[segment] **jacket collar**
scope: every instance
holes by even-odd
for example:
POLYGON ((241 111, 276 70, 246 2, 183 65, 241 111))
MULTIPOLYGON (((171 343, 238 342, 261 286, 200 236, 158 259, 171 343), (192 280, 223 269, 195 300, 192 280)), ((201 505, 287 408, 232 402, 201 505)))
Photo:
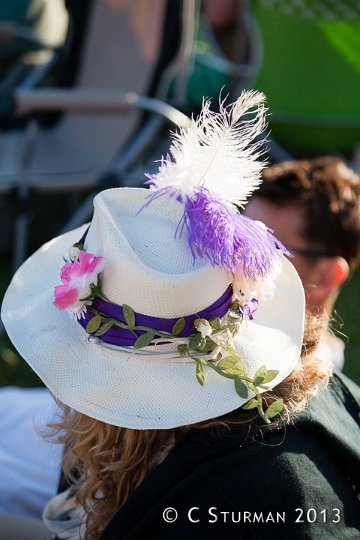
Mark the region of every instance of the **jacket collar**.
POLYGON ((232 426, 229 431, 216 432, 212 429, 202 429, 190 431, 184 438, 168 455, 163 462, 153 469, 138 488, 129 498, 107 526, 102 536, 102 540, 109 540, 113 538, 125 538, 127 533, 139 522, 139 517, 146 520, 146 514, 149 510, 149 501, 152 501, 152 507, 175 486, 190 472, 198 465, 225 453, 235 447, 252 445, 252 441, 246 435, 243 428, 238 426, 232 426))

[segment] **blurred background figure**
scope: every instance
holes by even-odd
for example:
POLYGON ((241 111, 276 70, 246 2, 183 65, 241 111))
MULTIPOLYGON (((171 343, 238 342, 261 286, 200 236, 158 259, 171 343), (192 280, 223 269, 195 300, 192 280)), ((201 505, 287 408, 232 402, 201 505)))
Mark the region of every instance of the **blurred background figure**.
POLYGON ((48 56, 43 49, 60 47, 64 42, 67 34, 69 21, 68 12, 65 6, 64 0, 13 0, 10 2, 0 1, 0 77, 4 76, 9 69, 13 68, 17 61, 25 54, 31 55, 31 64, 45 62, 48 56))
MULTIPOLYGON (((189 119, 172 105, 184 104, 181 82, 178 89, 177 81, 184 79, 193 41, 193 1, 154 0, 151 4, 146 0, 92 0, 66 0, 69 20, 69 29, 64 46, 53 52, 52 59, 39 70, 34 65, 26 78, 7 87, 6 95, 0 94, 0 128, 4 128, 2 120, 6 117, 8 124, 23 119, 23 129, 0 130, 0 193, 12 194, 14 210, 12 214, 14 223, 9 228, 15 237, 8 248, 13 249, 15 268, 23 261, 29 248, 33 249, 41 243, 40 236, 45 233, 45 240, 51 236, 50 228, 64 229, 89 191, 93 191, 89 201, 93 199, 94 194, 104 188, 119 185, 142 184, 144 176, 144 161, 151 158, 151 153, 161 140, 160 132, 166 122, 185 125, 189 119), (174 101, 167 96, 170 83, 174 89, 174 101), (50 216, 43 211, 51 205, 50 216), (51 84, 53 78, 56 73, 56 84, 51 84)), ((82 223, 91 217, 92 204, 88 204, 84 213, 76 214, 75 223, 82 223)))
MULTIPOLYGON (((308 0, 227 0, 220 2, 213 0, 205 0, 206 19, 221 37, 221 31, 231 28, 238 20, 238 30, 247 41, 247 57, 251 63, 251 68, 240 84, 265 92, 271 115, 269 119, 273 139, 287 152, 297 157, 321 155, 325 153, 339 154, 356 159, 360 140, 360 101, 357 96, 360 85, 360 3, 355 0, 322 0, 315 2, 308 0)), ((235 38, 230 54, 235 58, 237 54, 238 42, 235 38)), ((282 159, 282 154, 274 151, 274 161, 282 159)))
MULTIPOLYGON (((44 441, 45 424, 52 420, 57 407, 49 393, 40 388, 24 389, 12 387, 0 388, 0 427, 2 435, 0 446, 0 476, 1 480, 0 501, 0 512, 7 512, 18 515, 35 516, 41 515, 42 509, 49 498, 56 493, 59 479, 59 466, 63 449, 44 441)), ((51 61, 54 50, 60 48, 66 40, 69 29, 69 17, 64 0, 13 0, 0 2, 0 109, 1 113, 0 128, 0 138, 9 137, 24 131, 27 122, 8 113, 11 100, 11 92, 28 76, 41 68, 51 61)), ((0 272, 1 279, 7 265, 6 250, 11 244, 11 233, 9 229, 9 223, 13 209, 9 206, 9 199, 3 198, 0 207, 1 215, 0 220, 1 230, 0 253, 3 257, 0 272)), ((7 358, 11 358, 11 351, 3 348, 0 363, 4 364, 7 358)), ((47 83, 55 84, 59 71, 53 73, 47 83)), ((1 158, 3 163, 8 157, 11 148, 7 148, 1 158)), ((0 365, 0 387, 4 372, 0 365)), ((3 183, 2 177, 0 183, 0 189, 3 183)), ((3 197, 6 190, 1 190, 3 197)))
POLYGON ((31 388, 24 389, 12 387, 0 388, 0 423, 2 436, 0 442, 0 476, 1 480, 0 501, 0 514, 5 513, 35 517, 41 516, 44 506, 49 498, 56 494, 60 475, 60 465, 63 451, 62 446, 52 444, 44 438, 48 432, 47 423, 55 420, 57 407, 49 392, 43 388, 31 388))
MULTIPOLYGON (((307 306, 310 311, 316 314, 324 312, 330 317, 341 286, 355 270, 360 261, 360 178, 340 158, 326 156, 311 160, 291 161, 273 165, 263 171, 263 182, 247 206, 245 212, 247 216, 264 222, 274 230, 275 234, 287 247, 293 255, 292 261, 298 271, 306 292, 307 306)), ((341 370, 344 363, 344 342, 330 332, 323 336, 318 355, 331 359, 336 369, 341 370)))
POLYGON ((192 58, 189 66, 186 99, 189 107, 196 110, 200 109, 204 97, 213 99, 213 107, 217 107, 219 93, 224 97, 229 94, 236 97, 239 93, 239 88, 251 77, 255 74, 256 63, 255 50, 252 46, 253 38, 253 31, 248 16, 248 9, 238 9, 238 4, 232 0, 225 0, 220 2, 211 0, 203 0, 199 5, 198 15, 196 23, 192 58))

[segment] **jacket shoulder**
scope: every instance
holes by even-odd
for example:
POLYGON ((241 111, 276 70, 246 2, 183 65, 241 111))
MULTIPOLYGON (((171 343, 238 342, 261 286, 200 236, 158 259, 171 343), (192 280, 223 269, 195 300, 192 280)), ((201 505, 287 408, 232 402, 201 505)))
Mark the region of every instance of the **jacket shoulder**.
POLYGON ((257 531, 255 538, 270 538, 273 533, 279 538, 326 538, 335 540, 359 537, 360 526, 359 503, 358 497, 360 489, 360 450, 359 409, 355 397, 341 377, 335 376, 327 388, 321 389, 303 413, 290 425, 275 430, 261 439, 254 440, 251 444, 235 446, 210 464, 200 464, 199 470, 207 482, 214 484, 236 509, 249 511, 251 516, 260 511, 265 518, 270 515, 268 523, 251 524, 257 531), (286 523, 272 523, 279 512, 286 516, 286 523))

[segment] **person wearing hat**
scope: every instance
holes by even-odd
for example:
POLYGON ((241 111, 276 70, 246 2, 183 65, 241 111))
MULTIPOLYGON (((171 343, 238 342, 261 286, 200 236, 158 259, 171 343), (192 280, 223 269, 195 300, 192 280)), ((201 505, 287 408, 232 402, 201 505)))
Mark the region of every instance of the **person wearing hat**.
MULTIPOLYGON (((335 156, 323 156, 307 160, 295 160, 278 163, 264 169, 262 175, 263 182, 245 208, 245 214, 253 219, 264 221, 293 254, 292 262, 299 274, 305 288, 307 308, 314 314, 325 313, 330 321, 335 303, 343 285, 355 272, 360 262, 360 176, 348 167, 344 160, 335 156)), ((330 359, 336 370, 342 370, 344 363, 344 342, 332 332, 325 329, 317 355, 330 359)))
POLYGON ((262 167, 260 144, 252 142, 264 127, 264 95, 245 91, 230 108, 221 103, 219 113, 213 113, 206 102, 199 118, 174 137, 170 155, 162 159, 158 174, 149 176, 150 189, 122 188, 104 191, 95 198, 92 222, 46 243, 17 271, 3 301, 2 317, 11 340, 63 406, 63 418, 54 428, 66 448, 63 466, 71 485, 48 503, 43 513, 44 524, 24 524, 5 516, 0 517, 0 538, 18 539, 20 526, 22 538, 93 539, 145 539, 216 538, 225 534, 231 538, 358 538, 360 529, 359 504, 359 451, 360 445, 358 388, 336 375, 332 376, 330 366, 313 358, 322 322, 313 317, 305 320, 305 299, 302 284, 282 245, 264 225, 236 212, 259 184, 262 167))

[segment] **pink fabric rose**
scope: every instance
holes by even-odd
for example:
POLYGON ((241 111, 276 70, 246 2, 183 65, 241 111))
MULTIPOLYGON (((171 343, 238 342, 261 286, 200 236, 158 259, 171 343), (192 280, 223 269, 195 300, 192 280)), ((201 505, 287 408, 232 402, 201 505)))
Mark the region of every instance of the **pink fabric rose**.
POLYGON ((79 318, 86 310, 86 301, 80 299, 87 297, 91 293, 90 286, 92 283, 96 284, 98 274, 103 270, 105 262, 104 258, 80 250, 78 259, 70 263, 65 264, 60 271, 60 277, 63 284, 56 287, 54 293, 55 299, 54 304, 58 309, 70 312, 76 314, 79 318))

